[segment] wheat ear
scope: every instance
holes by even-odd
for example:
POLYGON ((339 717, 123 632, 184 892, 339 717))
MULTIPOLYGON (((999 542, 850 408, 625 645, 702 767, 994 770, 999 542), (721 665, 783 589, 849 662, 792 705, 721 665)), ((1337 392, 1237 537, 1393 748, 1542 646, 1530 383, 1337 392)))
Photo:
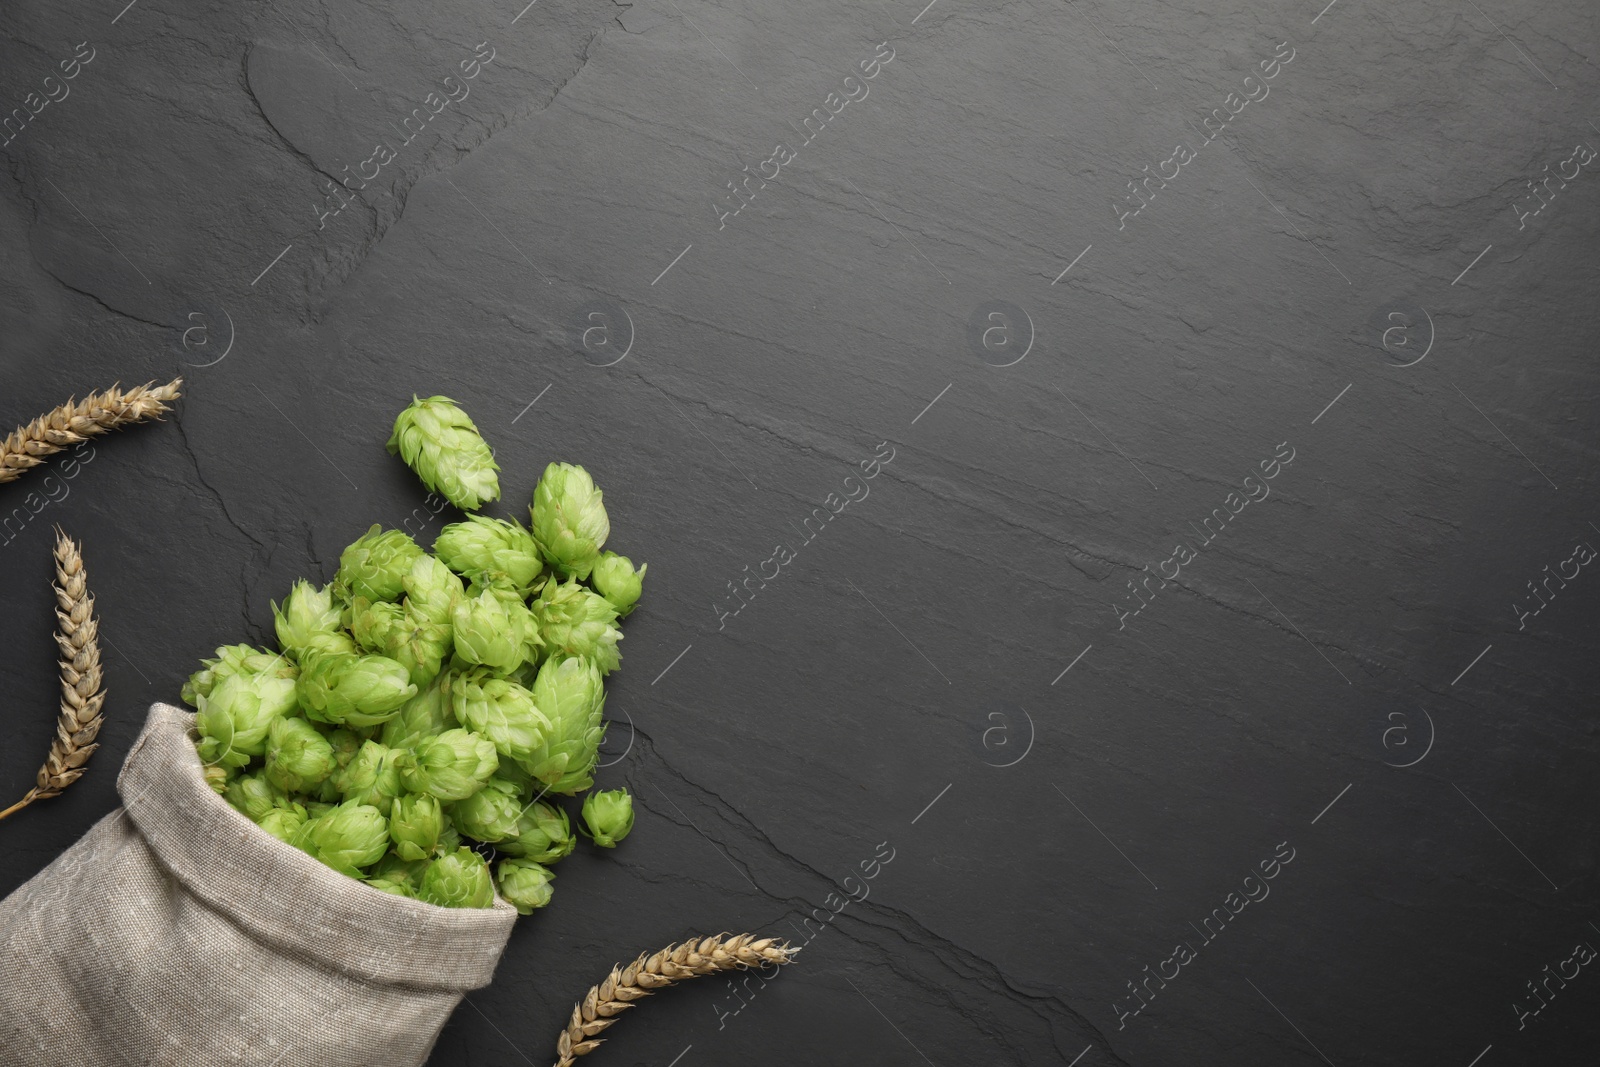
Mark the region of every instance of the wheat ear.
POLYGON ((169 409, 167 403, 181 396, 182 377, 157 387, 150 383, 124 391, 116 386, 102 392, 89 393, 82 401, 70 401, 24 426, 20 426, 0 443, 0 484, 16 480, 27 470, 42 463, 48 456, 98 435, 153 418, 158 418, 169 409))
POLYGON ((577 1057, 590 1053, 602 1043, 596 1036, 610 1026, 623 1011, 654 991, 690 978, 789 962, 800 949, 771 938, 760 938, 747 933, 732 936, 721 934, 673 945, 653 954, 643 954, 625 967, 614 967, 606 980, 590 989, 584 999, 574 1007, 570 1022, 557 1040, 557 1067, 571 1067, 577 1057))
POLYGON ((99 746, 94 742, 103 722, 101 711, 105 696, 101 682, 98 622, 94 615, 94 598, 88 591, 80 546, 57 527, 57 540, 54 552, 58 628, 56 638, 60 653, 61 703, 56 735, 34 786, 21 800, 0 812, 0 820, 36 801, 57 796, 81 776, 92 753, 99 746))

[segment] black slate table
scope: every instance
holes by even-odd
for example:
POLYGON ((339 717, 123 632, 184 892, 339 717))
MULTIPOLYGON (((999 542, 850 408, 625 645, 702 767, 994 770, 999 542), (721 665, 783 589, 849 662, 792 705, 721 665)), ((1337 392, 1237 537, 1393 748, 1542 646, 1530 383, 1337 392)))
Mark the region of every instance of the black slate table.
POLYGON ((502 514, 519 514, 547 461, 582 462, 606 490, 616 548, 651 568, 610 689, 607 783, 637 794, 636 834, 612 855, 583 850, 559 867, 554 906, 519 924, 496 982, 456 1012, 433 1063, 541 1063, 574 999, 615 960, 698 931, 755 929, 806 943, 798 965, 767 984, 712 981, 659 997, 617 1029, 595 1064, 1584 1064, 1596 1062, 1596 805, 1596 452, 1597 10, 1574 0, 1159 4, 536 0, 244 5, 20 2, 0 14, 6 177, 0 201, 0 413, 10 426, 111 381, 188 380, 175 417, 97 443, 92 462, 0 487, 7 801, 30 784, 54 717, 50 526, 81 537, 102 616, 110 696, 103 748, 83 783, 1 825, 0 893, 30 877, 115 804, 114 771, 145 716, 217 644, 270 639, 269 603, 299 577, 330 578, 340 549, 374 521, 429 537, 453 519, 381 445, 412 393, 452 395, 475 416, 504 466, 502 514))

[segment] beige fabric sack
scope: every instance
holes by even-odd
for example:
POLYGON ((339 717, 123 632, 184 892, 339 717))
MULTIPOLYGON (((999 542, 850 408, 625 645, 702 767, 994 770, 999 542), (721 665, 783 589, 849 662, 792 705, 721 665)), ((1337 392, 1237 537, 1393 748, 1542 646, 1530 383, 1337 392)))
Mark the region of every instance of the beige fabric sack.
POLYGON ((103 818, 65 853, 0 903, 0 1065, 7 1067, 218 1067, 401 1067, 422 1064, 463 993, 489 984, 517 914, 499 898, 493 909, 447 909, 380 892, 336 872, 256 827, 204 784, 200 759, 188 738, 193 715, 156 703, 117 780, 124 806, 103 818))

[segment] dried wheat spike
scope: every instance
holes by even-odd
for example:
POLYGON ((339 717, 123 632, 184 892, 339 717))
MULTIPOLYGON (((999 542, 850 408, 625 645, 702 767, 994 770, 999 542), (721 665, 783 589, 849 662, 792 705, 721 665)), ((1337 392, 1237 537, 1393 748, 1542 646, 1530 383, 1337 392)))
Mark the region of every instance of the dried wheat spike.
POLYGON ((169 409, 167 403, 181 397, 182 377, 156 387, 151 383, 124 391, 115 386, 103 392, 89 394, 80 402, 68 402, 25 426, 19 427, 0 443, 0 484, 16 480, 27 470, 40 464, 49 456, 98 435, 153 418, 158 418, 169 409))
POLYGON ((643 954, 625 967, 616 967, 575 1006, 569 1023, 557 1041, 557 1067, 571 1067, 577 1057, 590 1053, 602 1043, 596 1036, 613 1024, 621 1013, 652 992, 690 978, 735 970, 788 963, 800 949, 771 938, 758 939, 749 933, 730 936, 725 933, 673 945, 653 954, 643 954))
POLYGON ((57 542, 54 550, 58 628, 56 638, 60 653, 61 705, 56 734, 46 760, 37 775, 36 785, 21 800, 0 812, 0 820, 36 801, 58 796, 84 773, 89 758, 98 746, 95 741, 103 721, 101 710, 106 695, 101 688, 100 653, 98 643, 98 621, 94 615, 94 598, 88 591, 80 546, 57 527, 57 542))

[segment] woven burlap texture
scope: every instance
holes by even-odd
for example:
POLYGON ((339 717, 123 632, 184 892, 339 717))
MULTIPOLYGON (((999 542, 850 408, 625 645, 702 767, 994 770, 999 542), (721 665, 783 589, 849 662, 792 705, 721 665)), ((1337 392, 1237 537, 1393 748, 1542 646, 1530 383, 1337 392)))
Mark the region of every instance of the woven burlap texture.
POLYGON ((402 1067, 423 1064, 446 1020, 465 992, 489 984, 517 915, 499 898, 493 909, 447 909, 380 892, 344 876, 262 831, 207 787, 189 733, 194 715, 158 702, 126 759, 117 784, 124 806, 105 816, 61 856, 0 903, 0 1060, 2 1067, 209 1067, 402 1067))

